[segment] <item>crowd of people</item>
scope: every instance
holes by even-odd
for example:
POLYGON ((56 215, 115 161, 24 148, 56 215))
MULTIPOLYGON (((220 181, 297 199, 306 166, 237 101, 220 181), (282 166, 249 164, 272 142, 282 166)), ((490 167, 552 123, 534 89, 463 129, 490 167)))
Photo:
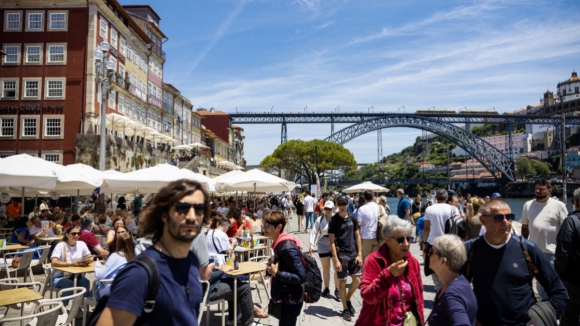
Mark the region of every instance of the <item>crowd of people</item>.
MULTIPOLYGON (((37 237, 61 235, 63 240, 52 244, 50 260, 53 266, 85 266, 96 258, 95 271, 98 298, 108 297, 106 307, 98 317, 98 325, 131 324, 138 320, 154 324, 197 324, 203 294, 200 280, 209 281, 208 300, 226 300, 228 304, 228 324, 255 325, 271 313, 253 300, 249 281, 262 276, 254 274, 239 277, 237 284, 237 302, 234 303, 234 285, 229 258, 245 234, 262 235, 272 240, 271 253, 266 269, 272 300, 269 307, 278 306, 280 325, 295 325, 303 307, 307 272, 301 252, 319 256, 322 272, 321 296, 341 301, 342 309, 338 313, 347 322, 358 314, 355 325, 537 325, 538 318, 550 318, 561 325, 578 325, 580 317, 580 220, 580 188, 573 195, 574 212, 568 213, 565 204, 552 197, 550 183, 543 180, 536 183, 535 198, 525 203, 521 219, 521 233, 512 224, 516 217, 498 192, 483 198, 467 196, 461 199, 453 190, 439 189, 424 201, 420 193, 413 199, 407 197, 403 189, 396 190, 398 202, 392 213, 384 196, 377 197, 370 190, 358 195, 301 193, 265 196, 257 200, 211 199, 198 182, 180 179, 161 189, 144 208, 137 195, 131 218, 123 199, 116 208, 99 215, 92 208, 84 208, 77 214, 41 205, 32 215, 17 219, 11 242, 34 246, 37 237), (149 297, 150 271, 136 261, 135 256, 147 256, 155 265, 159 274, 158 292, 152 306, 149 297), (425 291, 422 274, 432 277, 436 294, 430 314, 425 316, 425 291), (446 231, 446 226, 455 216, 466 223, 463 233, 446 231), (352 297, 358 290, 362 299, 362 306, 358 312, 352 304, 352 297), (309 244, 303 244, 295 235, 309 231, 309 244), (415 257, 410 250, 412 245, 420 246, 423 257, 415 257), (289 230, 290 221, 295 215, 297 228, 293 235, 289 230), (233 305, 238 306, 239 316, 234 316, 233 305), (330 291, 330 279, 334 279, 334 292, 330 291), (104 245, 95 236, 106 238, 104 245)), ((71 288, 74 281, 55 270, 53 286, 57 288, 71 288)), ((76 283, 90 290, 90 281, 81 275, 76 283)))

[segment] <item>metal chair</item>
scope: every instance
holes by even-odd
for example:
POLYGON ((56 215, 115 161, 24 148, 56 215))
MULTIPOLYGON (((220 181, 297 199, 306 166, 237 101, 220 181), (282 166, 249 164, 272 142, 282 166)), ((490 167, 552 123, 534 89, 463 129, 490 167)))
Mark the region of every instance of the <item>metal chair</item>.
POLYGON ((98 282, 103 283, 112 283, 114 279, 101 279, 103 280, 93 282, 93 285, 91 291, 91 297, 85 297, 83 305, 83 316, 82 325, 84 326, 86 323, 87 314, 90 306, 96 306, 98 302, 97 297, 97 284, 98 282))
POLYGON ((4 256, 3 262, 4 263, 0 262, 0 271, 5 270, 8 277, 11 277, 11 272, 15 272, 15 278, 19 270, 25 270, 24 282, 26 281, 28 273, 30 275, 31 281, 35 282, 32 273, 31 264, 33 259, 34 253, 37 251, 34 249, 30 249, 20 252, 15 252, 5 253, 4 256), (12 263, 15 258, 21 258, 21 261, 18 267, 12 267, 12 263), (21 257, 17 256, 21 255, 21 257))
POLYGON ((222 326, 226 326, 225 315, 225 305, 227 301, 223 299, 216 300, 211 302, 207 302, 208 292, 209 292, 210 284, 208 281, 201 281, 203 295, 203 299, 200 306, 200 311, 198 317, 198 325, 200 325, 204 310, 206 311, 206 326, 209 326, 209 319, 210 315, 209 314, 210 306, 214 305, 218 305, 218 309, 221 309, 222 322, 222 326))
POLYGON ((63 305, 61 310, 61 314, 57 317, 56 325, 62 326, 67 325, 74 326, 74 322, 78 312, 83 302, 83 298, 86 291, 85 287, 72 287, 70 288, 66 288, 59 291, 56 298, 52 299, 44 299, 40 300, 41 304, 48 303, 56 303, 61 302, 63 305), (68 292, 74 292, 70 295, 63 296, 63 294, 68 292), (68 302, 66 306, 64 306, 64 302, 68 302), (70 306, 70 308, 66 308, 70 306))
POLYGON ((27 325, 56 326, 57 318, 61 309, 63 306, 61 302, 49 302, 47 303, 43 303, 36 307, 35 313, 30 315, 17 317, 4 318, 4 315, 0 315, 0 326, 17 322, 21 322, 28 321, 27 325), (36 319, 36 322, 31 322, 36 319))
MULTIPOLYGON (((267 295, 269 301, 270 297, 270 293, 267 286, 267 280, 263 281, 261 279, 259 280, 252 280, 250 279, 249 283, 251 288, 256 289, 260 302, 263 302, 261 297, 260 290, 257 285, 262 285, 267 295), (256 285, 253 288, 252 285, 256 285)), ((268 262, 269 258, 268 256, 257 256, 249 259, 249 261, 260 262, 266 263, 268 262)))

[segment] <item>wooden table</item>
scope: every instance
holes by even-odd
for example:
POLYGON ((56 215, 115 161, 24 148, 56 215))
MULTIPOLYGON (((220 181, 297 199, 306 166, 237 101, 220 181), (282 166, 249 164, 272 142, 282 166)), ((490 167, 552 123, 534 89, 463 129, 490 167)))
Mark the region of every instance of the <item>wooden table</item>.
POLYGON ((269 300, 270 300, 270 295, 265 286, 265 279, 263 273, 266 269, 267 265, 265 263, 251 262, 241 262, 239 265, 239 269, 226 272, 224 273, 229 275, 234 276, 234 297, 233 301, 234 305, 234 326, 237 326, 237 277, 240 275, 255 273, 259 273, 261 277, 263 283, 269 300))
POLYGON ((0 291, 0 306, 5 306, 13 304, 22 303, 38 300, 43 298, 43 296, 34 291, 33 291, 28 288, 16 288, 18 289, 13 289, 0 291))
MULTIPOLYGON (((82 267, 52 267, 53 270, 56 270, 73 274, 91 273, 94 272, 94 262, 92 262, 92 263, 86 266, 82 267)), ((78 278, 74 277, 74 285, 72 286, 76 287, 77 283, 77 279, 78 278)), ((53 277, 54 273, 51 273, 51 284, 53 284, 53 277)))
POLYGON ((60 241, 64 238, 61 236, 54 236, 52 237, 42 237, 36 238, 37 241, 42 242, 47 242, 60 241))
POLYGON ((237 247, 233 250, 236 252, 241 253, 255 252, 256 251, 262 250, 262 251, 267 249, 269 248, 263 245, 261 245, 253 248, 237 247))
POLYGON ((25 249, 29 247, 28 246, 24 246, 19 244, 15 244, 11 245, 6 245, 6 247, 4 248, 0 248, 0 251, 15 250, 25 249))

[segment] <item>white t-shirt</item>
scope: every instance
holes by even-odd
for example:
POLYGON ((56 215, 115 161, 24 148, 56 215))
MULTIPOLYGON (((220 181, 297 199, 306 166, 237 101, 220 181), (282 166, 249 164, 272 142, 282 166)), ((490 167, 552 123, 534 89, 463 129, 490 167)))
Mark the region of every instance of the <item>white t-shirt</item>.
POLYGON ((42 212, 42 210, 49 210, 49 208, 47 204, 41 203, 39 207, 39 211, 42 212))
POLYGON ((214 256, 214 261, 216 266, 221 266, 225 265, 225 260, 224 255, 219 253, 231 249, 228 237, 226 233, 220 230, 213 229, 208 231, 206 238, 208 252, 208 256, 214 256), (215 250, 217 246, 218 251, 215 250), (215 240, 215 246, 213 245, 215 240))
MULTIPOLYGON (((30 230, 30 234, 36 234, 42 231, 42 229, 50 223, 49 221, 41 221, 42 227, 43 228, 39 228, 33 225, 30 230)), ((55 235, 52 228, 48 228, 45 232, 43 232, 41 236, 43 237, 46 234, 48 234, 49 238, 50 237, 56 236, 55 235)))
POLYGON ((357 212, 357 220, 361 225, 360 231, 361 239, 376 239, 376 232, 378 220, 381 215, 379 206, 373 202, 368 202, 360 207, 357 212))
POLYGON ((445 223, 451 215, 453 209, 458 216, 459 212, 457 208, 448 204, 444 203, 437 203, 426 208, 425 213, 425 221, 430 221, 430 232, 429 237, 426 241, 433 246, 435 238, 444 234, 445 227, 445 223))
POLYGON ((529 229, 529 240, 537 244, 541 251, 545 253, 555 254, 557 234, 564 220, 568 214, 565 204, 550 197, 546 203, 539 203, 534 199, 524 203, 521 220, 521 224, 527 224, 529 229))
MULTIPOLYGON (((81 241, 77 241, 75 246, 70 246, 67 242, 61 242, 56 245, 52 253, 51 258, 57 258, 61 261, 63 261, 63 243, 65 244, 66 248, 66 262, 72 263, 78 261, 82 260, 84 256, 91 254, 85 242, 81 241)), ((53 274, 55 278, 62 277, 63 272, 55 270, 53 274)))
POLYGON ((304 211, 307 212, 314 212, 314 206, 316 203, 315 199, 309 195, 310 196, 305 197, 304 200, 303 204, 304 206, 304 211))

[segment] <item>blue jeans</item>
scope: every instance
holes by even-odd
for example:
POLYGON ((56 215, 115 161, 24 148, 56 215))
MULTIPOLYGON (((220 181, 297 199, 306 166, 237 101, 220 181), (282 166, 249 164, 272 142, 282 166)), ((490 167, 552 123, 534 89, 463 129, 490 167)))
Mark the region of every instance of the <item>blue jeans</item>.
MULTIPOLYGON (((56 288, 65 289, 74 287, 74 282, 72 278, 58 277, 60 278, 54 278, 53 282, 53 286, 56 288)), ((82 275, 76 276, 77 278, 77 286, 83 287, 87 290, 84 295, 86 297, 90 297, 91 293, 90 292, 90 282, 87 278, 82 275)), ((68 296, 73 294, 72 291, 63 292, 63 296, 68 296)), ((66 306, 68 304, 68 300, 64 300, 62 304, 66 306)))
POLYGON ((309 228, 308 227, 308 223, 310 222, 312 229, 314 226, 314 212, 306 212, 305 219, 305 229, 309 228))

